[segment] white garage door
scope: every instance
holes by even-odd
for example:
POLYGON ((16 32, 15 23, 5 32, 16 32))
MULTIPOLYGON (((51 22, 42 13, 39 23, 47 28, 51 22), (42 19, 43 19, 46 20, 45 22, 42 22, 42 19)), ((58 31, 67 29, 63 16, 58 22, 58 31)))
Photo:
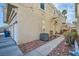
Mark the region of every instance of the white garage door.
POLYGON ((13 34, 14 39, 18 45, 18 31, 17 22, 14 26, 13 33, 13 34))

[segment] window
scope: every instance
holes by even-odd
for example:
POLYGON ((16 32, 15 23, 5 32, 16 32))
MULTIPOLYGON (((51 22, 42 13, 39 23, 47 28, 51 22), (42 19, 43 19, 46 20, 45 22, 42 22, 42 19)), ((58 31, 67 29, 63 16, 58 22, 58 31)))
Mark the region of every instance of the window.
POLYGON ((40 3, 40 8, 44 10, 45 10, 45 4, 44 3, 40 3))

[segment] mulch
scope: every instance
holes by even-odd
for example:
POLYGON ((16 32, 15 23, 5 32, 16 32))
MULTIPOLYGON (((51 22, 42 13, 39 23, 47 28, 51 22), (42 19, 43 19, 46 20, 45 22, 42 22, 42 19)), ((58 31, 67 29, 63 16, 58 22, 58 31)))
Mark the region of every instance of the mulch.
POLYGON ((43 45, 44 44, 45 44, 50 41, 56 38, 58 37, 56 37, 52 39, 51 39, 48 41, 36 40, 26 43, 19 45, 18 45, 21 50, 24 54, 29 52, 43 45))

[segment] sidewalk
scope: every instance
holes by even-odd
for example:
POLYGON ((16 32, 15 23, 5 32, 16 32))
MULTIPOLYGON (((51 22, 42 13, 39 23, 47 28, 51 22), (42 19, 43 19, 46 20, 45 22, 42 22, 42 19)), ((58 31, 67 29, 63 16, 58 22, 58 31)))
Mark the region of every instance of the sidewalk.
POLYGON ((0 56, 23 56, 23 54, 19 48, 14 41, 14 40, 9 37, 8 38, 0 37, 0 56))
POLYGON ((64 40, 63 36, 59 37, 51 41, 50 41, 47 43, 39 47, 32 51, 25 54, 25 56, 46 56, 47 55, 56 47, 64 40))

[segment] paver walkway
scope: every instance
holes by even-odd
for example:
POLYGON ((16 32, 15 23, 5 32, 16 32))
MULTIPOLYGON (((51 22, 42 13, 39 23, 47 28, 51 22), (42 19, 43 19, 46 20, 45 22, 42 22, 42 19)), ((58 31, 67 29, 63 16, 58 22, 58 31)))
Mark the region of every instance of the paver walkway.
POLYGON ((64 37, 62 36, 60 37, 59 37, 51 41, 50 41, 47 43, 39 47, 32 51, 25 54, 25 56, 46 56, 47 55, 56 47, 64 40, 64 37))
POLYGON ((19 48, 18 47, 14 40, 13 41, 10 37, 4 38, 5 37, 0 37, 0 56, 22 56, 23 54, 19 48))

